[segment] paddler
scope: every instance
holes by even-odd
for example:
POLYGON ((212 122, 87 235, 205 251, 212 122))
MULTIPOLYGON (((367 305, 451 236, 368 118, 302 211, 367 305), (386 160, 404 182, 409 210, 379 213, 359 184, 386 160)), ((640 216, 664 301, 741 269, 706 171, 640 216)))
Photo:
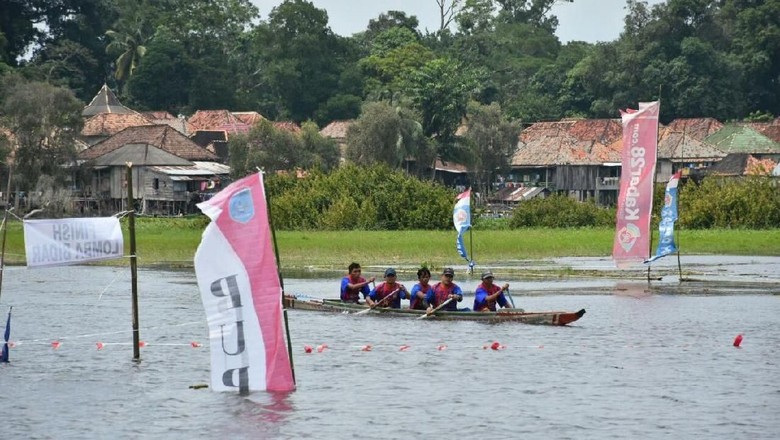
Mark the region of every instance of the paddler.
POLYGON ((512 308, 504 293, 509 289, 509 283, 505 284, 501 287, 493 283, 494 279, 494 274, 490 271, 484 271, 481 276, 482 282, 477 288, 475 293, 474 308, 473 310, 482 312, 491 311, 495 312, 497 309, 497 304, 505 308, 512 308))
POLYGON ((458 311, 456 303, 462 301, 463 297, 461 288, 453 282, 454 276, 454 270, 451 268, 445 268, 442 272, 440 282, 433 286, 427 295, 425 300, 428 305, 427 309, 429 313, 445 301, 451 298, 451 301, 441 310, 448 311, 458 311))
POLYGON ((372 307, 388 307, 398 309, 401 305, 401 299, 405 299, 409 297, 408 291, 406 290, 405 286, 397 282, 397 275, 394 268, 387 268, 384 273, 384 281, 376 286, 370 293, 366 300, 367 304, 372 307), (393 296, 390 298, 387 296, 393 296))
POLYGON ((362 293, 364 298, 368 298, 370 291, 368 284, 375 281, 375 277, 372 277, 367 280, 361 276, 362 270, 360 264, 353 262, 348 266, 348 274, 341 280, 340 297, 343 302, 354 303, 359 303, 360 293, 362 293))

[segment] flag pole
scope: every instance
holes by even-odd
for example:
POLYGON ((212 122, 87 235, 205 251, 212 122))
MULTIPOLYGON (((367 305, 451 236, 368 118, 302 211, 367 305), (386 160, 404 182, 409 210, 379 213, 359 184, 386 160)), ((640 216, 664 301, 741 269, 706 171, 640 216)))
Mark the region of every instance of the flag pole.
POLYGON ((136 247, 134 197, 133 190, 132 162, 126 162, 127 170, 127 176, 126 180, 127 184, 128 212, 128 226, 130 250, 131 283, 132 297, 132 318, 133 340, 133 360, 137 362, 140 361, 140 349, 138 299, 137 276, 137 262, 136 247))
POLYGON ((7 188, 5 200, 5 208, 2 223, 2 234, 0 256, 0 298, 2 295, 2 286, 4 271, 5 254, 8 223, 8 216, 10 200, 12 174, 13 168, 9 163, 7 188))
MULTIPOLYGON (((660 135, 660 128, 659 130, 660 120, 661 98, 662 85, 659 85, 658 96, 658 111, 659 115, 656 121, 657 126, 656 145, 656 163, 657 161, 657 154, 658 142, 660 135)), ((648 258, 650 258, 653 246, 654 228, 650 227, 650 236, 648 254, 648 258)), ((654 173, 652 183, 653 195, 655 190, 658 169, 656 164, 654 169, 654 173)), ((651 264, 648 264, 647 271, 647 283, 650 284, 651 282, 651 264)), ((652 227, 652 208, 650 212, 651 225, 652 227)), ((652 196, 651 198, 651 205, 652 203, 652 196)))
MULTIPOLYGON (((282 311, 284 320, 285 332, 287 340, 287 347, 290 364, 293 383, 296 383, 292 348, 289 328, 287 308, 284 304, 284 286, 279 253, 276 236, 271 217, 271 207, 270 198, 263 179, 263 191, 266 202, 266 206, 269 226, 271 232, 274 250, 277 266, 277 273, 282 291, 281 294, 281 302, 283 309, 282 311)), ((262 173, 262 171, 257 172, 262 173)))
MULTIPOLYGON (((473 222, 471 218, 469 220, 470 225, 469 230, 469 236, 470 248, 469 253, 470 257, 469 266, 469 275, 473 274, 474 265, 473 263, 474 259, 473 246, 473 237, 472 233, 473 229, 473 222)), ((475 203, 472 203, 473 200, 469 200, 470 206, 476 207, 475 203)), ((470 199, 472 198, 471 192, 470 190, 469 195, 470 199)), ((469 212, 471 213, 473 210, 470 209, 469 212)))

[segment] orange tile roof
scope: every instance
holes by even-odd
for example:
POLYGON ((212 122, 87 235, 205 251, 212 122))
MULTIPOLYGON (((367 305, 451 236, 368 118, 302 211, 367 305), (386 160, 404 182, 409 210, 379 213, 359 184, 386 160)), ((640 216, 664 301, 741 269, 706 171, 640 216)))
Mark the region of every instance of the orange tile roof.
POLYGON ((265 119, 263 116, 256 112, 231 112, 227 110, 198 110, 187 120, 193 131, 202 130, 224 130, 230 132, 246 132, 255 124, 265 119))
POLYGON ((347 132, 350 126, 355 123, 355 120, 341 120, 339 121, 334 121, 330 123, 322 129, 320 130, 320 134, 324 137, 331 138, 337 140, 342 140, 346 139, 347 132))
POLYGON ((677 132, 682 132, 686 135, 698 140, 702 140, 714 133, 720 130, 723 126, 721 122, 713 118, 681 118, 673 120, 669 125, 668 123, 667 128, 677 132))
POLYGON ((128 144, 142 144, 151 145, 181 158, 192 161, 217 161, 218 157, 195 143, 184 135, 167 125, 148 125, 127 128, 79 153, 79 159, 90 160, 95 159, 122 147, 128 144))
POLYGON ((126 114, 116 113, 100 113, 90 117, 84 121, 84 125, 80 133, 83 136, 109 136, 117 133, 129 127, 148 125, 152 125, 153 123, 140 114, 135 112, 126 114))
POLYGON ((294 134, 297 134, 301 132, 301 127, 294 122, 288 121, 277 121, 272 123, 276 129, 290 132, 294 134))

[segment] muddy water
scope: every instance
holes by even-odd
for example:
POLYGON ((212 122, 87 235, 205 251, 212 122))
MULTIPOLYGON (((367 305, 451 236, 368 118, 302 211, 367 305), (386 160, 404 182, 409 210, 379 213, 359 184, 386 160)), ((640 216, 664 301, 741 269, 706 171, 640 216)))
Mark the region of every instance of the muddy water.
MULTIPOLYGON (((193 348, 192 342, 207 344, 207 326, 192 272, 140 271, 139 276, 141 339, 146 342, 140 363, 132 363, 129 273, 126 269, 79 267, 61 269, 7 268, 0 306, 3 324, 8 307, 13 305, 11 364, 0 365, 0 409, 3 439, 54 438, 248 438, 493 438, 695 438, 774 439, 780 430, 777 412, 780 404, 780 297, 772 281, 756 287, 749 278, 721 283, 703 281, 682 283, 666 278, 657 283, 591 278, 509 279, 516 304, 528 310, 587 309, 587 315, 569 327, 543 327, 508 323, 493 325, 465 322, 435 322, 290 310, 289 317, 298 389, 288 394, 256 393, 248 397, 189 388, 208 381, 209 357, 207 347, 193 348), (305 345, 329 345, 323 353, 304 354, 305 345), (739 349, 731 345, 737 334, 745 337, 739 349), (497 340, 504 350, 482 348, 497 340), (372 352, 360 350, 370 343, 372 352)), ((338 278, 286 278, 286 291, 334 297, 338 278)), ((463 276, 458 280, 467 292, 476 286, 476 280, 463 276)))

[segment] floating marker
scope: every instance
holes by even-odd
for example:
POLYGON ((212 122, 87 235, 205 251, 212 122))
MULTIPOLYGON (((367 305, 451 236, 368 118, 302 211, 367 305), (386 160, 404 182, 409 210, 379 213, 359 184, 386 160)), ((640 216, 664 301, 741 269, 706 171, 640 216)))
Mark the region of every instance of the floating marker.
POLYGON ((320 353, 324 352, 327 348, 329 348, 327 344, 321 344, 317 346, 317 352, 320 353))
POLYGON ((506 348, 505 346, 500 344, 498 341, 494 341, 490 346, 491 349, 495 351, 502 350, 506 348))
POLYGON ((139 341, 139 347, 146 347, 147 343, 144 341, 139 341))
POLYGON ((192 348, 198 348, 202 346, 202 344, 198 342, 194 341, 193 340, 190 344, 192 348))
POLYGON ((406 351, 411 347, 407 345, 404 345, 400 346, 399 352, 400 351, 406 351))
POLYGON ((372 351, 372 347, 373 348, 369 343, 368 345, 364 345, 361 349, 361 351, 372 351))
POLYGON ((54 349, 59 349, 61 344, 59 341, 54 341, 51 343, 51 347, 54 349))
POLYGON ((443 351, 447 349, 447 345, 441 344, 443 345, 439 345, 437 348, 438 351, 443 351))
POLYGON ((14 348, 16 345, 13 341, 9 341, 8 343, 8 347, 10 348, 14 348))
POLYGON ((309 345, 305 345, 304 348, 304 352, 307 353, 312 353, 312 347, 309 345))
POLYGON ((733 345, 735 347, 740 348, 741 343, 743 339, 743 335, 742 334, 738 334, 734 340, 733 345))
POLYGON ((97 350, 102 350, 104 348, 104 344, 101 342, 97 342, 96 345, 97 350))

